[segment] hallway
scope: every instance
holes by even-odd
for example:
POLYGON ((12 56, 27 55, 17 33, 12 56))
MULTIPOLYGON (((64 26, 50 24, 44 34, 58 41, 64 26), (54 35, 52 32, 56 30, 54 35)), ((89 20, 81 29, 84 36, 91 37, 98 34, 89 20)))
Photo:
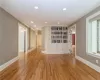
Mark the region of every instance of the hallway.
POLYGON ((0 80, 100 80, 100 0, 0 0, 0 80))
POLYGON ((10 66, 4 70, 0 73, 0 80, 99 80, 100 78, 100 73, 98 73, 92 69, 82 63, 74 58, 73 56, 66 54, 61 54, 63 55, 59 54, 60 55, 52 54, 54 55, 50 54, 51 55, 47 54, 41 54, 40 50, 38 49, 39 50, 35 50, 28 53, 28 55, 22 56, 18 58, 20 58, 19 61, 18 61, 14 63, 10 66))

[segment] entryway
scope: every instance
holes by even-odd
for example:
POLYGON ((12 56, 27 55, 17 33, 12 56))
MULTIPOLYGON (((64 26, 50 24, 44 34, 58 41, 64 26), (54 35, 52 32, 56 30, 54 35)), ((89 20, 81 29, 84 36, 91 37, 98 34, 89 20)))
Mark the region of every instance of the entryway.
POLYGON ((18 24, 18 49, 19 55, 23 55, 23 53, 27 52, 28 48, 27 43, 27 28, 22 25, 23 24, 18 24))
POLYGON ((69 47, 70 53, 72 53, 75 57, 76 53, 76 25, 72 25, 74 26, 69 27, 69 35, 68 33, 69 41, 69 47))

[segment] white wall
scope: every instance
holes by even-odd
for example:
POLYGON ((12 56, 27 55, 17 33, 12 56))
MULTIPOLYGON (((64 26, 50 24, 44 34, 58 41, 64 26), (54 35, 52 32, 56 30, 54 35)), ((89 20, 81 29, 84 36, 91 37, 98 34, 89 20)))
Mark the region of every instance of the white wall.
POLYGON ((49 38, 49 27, 43 27, 42 30, 42 47, 43 53, 47 53, 48 51, 48 46, 49 40, 48 42, 49 38))
POLYGON ((42 34, 41 30, 38 30, 37 39, 37 47, 40 47, 41 49, 42 45, 42 34))
POLYGON ((26 51, 27 53, 29 46, 28 38, 29 40, 28 35, 28 28, 23 25, 19 23, 18 24, 19 29, 18 38, 18 43, 19 41, 18 46, 18 50, 19 52, 23 52, 26 51))
POLYGON ((45 51, 45 28, 43 27, 41 31, 42 31, 42 51, 45 51))
POLYGON ((62 54, 67 53, 65 54, 69 53, 68 43, 51 43, 51 27, 46 27, 42 29, 46 29, 44 30, 45 32, 43 33, 46 33, 42 36, 46 36, 43 38, 45 38, 44 42, 44 46, 45 50, 44 52, 47 54, 62 54))
POLYGON ((19 26, 19 52, 24 52, 24 28, 23 28, 19 26))
POLYGON ((31 28, 30 33, 30 47, 31 49, 35 49, 36 47, 36 35, 35 30, 34 32, 31 28))

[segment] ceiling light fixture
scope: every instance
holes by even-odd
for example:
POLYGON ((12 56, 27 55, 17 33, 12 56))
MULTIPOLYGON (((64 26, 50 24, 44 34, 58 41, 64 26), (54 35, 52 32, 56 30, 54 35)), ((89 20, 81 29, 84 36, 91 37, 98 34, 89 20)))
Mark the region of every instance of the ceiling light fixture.
POLYGON ((36 27, 36 25, 33 26, 36 27))
POLYGON ((60 22, 57 23, 60 24, 60 22))
POLYGON ((63 7, 63 11, 66 11, 68 9, 64 8, 63 7))
POLYGON ((38 30, 39 30, 39 28, 35 28, 38 30))
POLYGON ((31 23, 34 23, 32 20, 31 23))
POLYGON ((47 24, 49 22, 44 22, 47 24))
POLYGON ((38 6, 35 6, 34 9, 39 9, 38 6))

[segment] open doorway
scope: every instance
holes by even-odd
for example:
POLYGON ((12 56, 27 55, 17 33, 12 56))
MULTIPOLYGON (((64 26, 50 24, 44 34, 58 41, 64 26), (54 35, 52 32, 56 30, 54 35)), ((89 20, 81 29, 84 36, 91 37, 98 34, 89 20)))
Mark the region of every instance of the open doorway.
POLYGON ((76 55, 76 24, 70 27, 69 28, 69 47, 70 53, 72 53, 75 57, 76 55))
POLYGON ((37 35, 37 48, 41 49, 42 47, 42 31, 40 30, 38 30, 37 33, 36 37, 37 35))
POLYGON ((18 49, 19 55, 23 55, 23 53, 27 52, 27 48, 28 50, 27 45, 27 28, 20 24, 18 24, 19 29, 18 30, 18 49))

